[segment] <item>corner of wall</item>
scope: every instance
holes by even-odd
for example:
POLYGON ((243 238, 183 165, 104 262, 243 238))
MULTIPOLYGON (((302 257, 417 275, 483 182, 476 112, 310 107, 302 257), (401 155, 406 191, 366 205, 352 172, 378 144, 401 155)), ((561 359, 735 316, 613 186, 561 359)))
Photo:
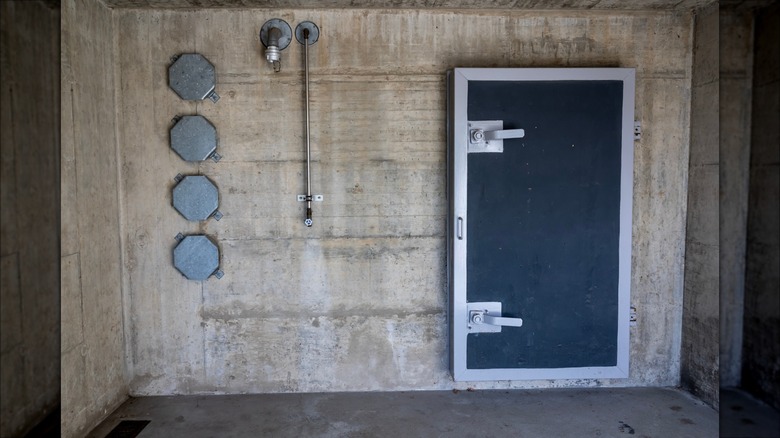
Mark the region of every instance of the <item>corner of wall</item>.
POLYGON ((682 386, 709 404, 718 407, 719 376, 719 198, 719 98, 719 65, 718 4, 713 3, 694 14, 691 59, 691 72, 690 125, 685 248, 685 263, 680 381, 682 386))
POLYGON ((125 353, 122 288, 121 201, 118 197, 121 165, 118 159, 118 145, 116 135, 116 36, 114 30, 113 12, 98 0, 64 0, 62 6, 62 135, 63 139, 62 168, 62 229, 63 253, 74 255, 67 262, 63 259, 62 385, 61 432, 64 437, 83 436, 128 398, 128 391, 125 353))
POLYGON ((117 20, 119 12, 111 8, 112 34, 113 47, 112 54, 112 62, 114 82, 114 124, 115 130, 114 141, 116 160, 116 178, 118 207, 117 211, 119 247, 120 253, 120 282, 122 306, 122 323, 124 362, 125 392, 129 393, 129 384, 132 379, 133 373, 132 353, 131 349, 132 343, 131 317, 130 313, 131 307, 129 302, 125 258, 126 239, 125 226, 125 207, 126 203, 123 173, 123 164, 121 150, 120 116, 122 105, 121 83, 122 79, 120 66, 120 45, 117 20))

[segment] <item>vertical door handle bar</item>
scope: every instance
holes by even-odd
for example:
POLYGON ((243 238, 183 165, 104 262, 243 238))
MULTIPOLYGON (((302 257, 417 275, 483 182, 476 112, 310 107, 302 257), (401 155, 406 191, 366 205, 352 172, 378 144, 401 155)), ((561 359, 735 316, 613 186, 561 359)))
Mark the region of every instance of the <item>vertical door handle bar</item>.
POLYGON ((463 238, 463 218, 458 216, 457 221, 457 236, 458 240, 462 240, 463 238))

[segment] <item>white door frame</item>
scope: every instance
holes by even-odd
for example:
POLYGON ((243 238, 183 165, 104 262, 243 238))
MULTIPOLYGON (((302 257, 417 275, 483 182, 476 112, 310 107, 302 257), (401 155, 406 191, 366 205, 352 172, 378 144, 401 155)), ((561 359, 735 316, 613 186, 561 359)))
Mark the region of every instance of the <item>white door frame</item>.
POLYGON ((628 378, 629 360, 629 326, 631 271, 631 244, 632 220, 635 68, 456 68, 449 73, 448 89, 448 187, 450 210, 448 221, 448 274, 450 293, 450 314, 451 370, 455 381, 608 378, 628 378), (617 366, 565 368, 527 368, 467 369, 466 353, 468 312, 466 299, 467 271, 467 215, 468 135, 467 118, 468 81, 565 81, 619 80, 623 82, 623 93, 621 166, 618 301, 617 366))

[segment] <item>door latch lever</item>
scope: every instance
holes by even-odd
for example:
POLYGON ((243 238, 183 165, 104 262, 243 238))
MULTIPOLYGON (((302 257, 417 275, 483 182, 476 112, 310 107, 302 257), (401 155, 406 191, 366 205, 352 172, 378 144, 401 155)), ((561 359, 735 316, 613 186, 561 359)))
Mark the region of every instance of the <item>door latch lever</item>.
POLYGON ((506 317, 502 316, 501 302, 476 302, 474 303, 467 303, 467 312, 468 320, 467 327, 469 333, 496 333, 501 332, 502 327, 522 327, 524 321, 520 318, 506 317))

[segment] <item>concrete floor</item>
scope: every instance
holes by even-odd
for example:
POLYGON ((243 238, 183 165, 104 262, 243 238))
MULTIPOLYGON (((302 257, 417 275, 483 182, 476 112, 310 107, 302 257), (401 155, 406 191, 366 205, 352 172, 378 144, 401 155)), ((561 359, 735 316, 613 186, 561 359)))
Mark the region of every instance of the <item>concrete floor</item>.
POLYGON ((759 438, 780 438, 780 413, 776 410, 751 396, 745 392, 738 389, 731 388, 720 390, 720 409, 720 432, 722 438, 740 438, 744 437, 759 438))
POLYGON ((165 437, 375 437, 618 437, 718 437, 718 412, 682 391, 663 388, 594 389, 512 390, 414 392, 336 393, 149 397, 129 399, 88 436, 103 438, 122 420, 151 420, 138 438, 165 437))

